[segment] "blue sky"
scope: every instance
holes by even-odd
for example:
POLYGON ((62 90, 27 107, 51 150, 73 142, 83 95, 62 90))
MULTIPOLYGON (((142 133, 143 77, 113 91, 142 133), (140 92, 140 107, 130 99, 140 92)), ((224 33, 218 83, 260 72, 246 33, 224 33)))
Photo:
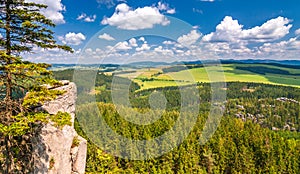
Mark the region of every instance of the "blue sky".
POLYGON ((58 25, 54 29, 58 43, 68 44, 75 50, 73 54, 65 53, 60 50, 42 50, 34 47, 34 54, 23 55, 26 59, 37 62, 60 63, 77 63, 79 58, 81 63, 97 63, 101 62, 110 63, 120 62, 152 60, 159 61, 209 59, 299 59, 300 51, 300 14, 299 10, 300 0, 254 0, 250 1, 234 0, 166 0, 162 1, 146 0, 75 0, 27 0, 46 4, 50 7, 42 12, 58 25), (156 35, 149 36, 149 32, 156 35))

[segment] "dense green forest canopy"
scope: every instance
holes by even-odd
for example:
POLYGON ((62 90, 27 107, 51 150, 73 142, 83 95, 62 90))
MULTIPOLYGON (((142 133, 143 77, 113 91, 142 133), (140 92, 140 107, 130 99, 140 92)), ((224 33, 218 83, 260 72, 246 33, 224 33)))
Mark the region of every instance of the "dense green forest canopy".
MULTIPOLYGON (((87 102, 77 106, 77 117, 76 128, 78 132, 89 140, 88 148, 87 173, 94 173, 208 173, 297 173, 300 169, 300 126, 299 122, 300 112, 299 102, 300 98, 300 88, 267 84, 240 82, 229 82, 224 89, 227 94, 226 108, 220 124, 217 130, 210 140, 204 145, 199 145, 199 139, 209 112, 211 97, 211 83, 198 83, 197 86, 201 99, 198 118, 192 131, 180 145, 162 156, 144 161, 137 161, 116 157, 97 146, 94 142, 85 132, 87 125, 82 123, 90 123, 87 119, 98 120, 94 115, 88 115, 94 108, 96 104, 87 102)), ((80 91, 78 100, 84 100, 84 96, 89 95, 95 96, 98 108, 107 124, 118 134, 131 139, 142 140, 151 139, 161 135, 170 130, 177 120, 180 112, 180 101, 181 95, 178 86, 163 87, 154 89, 140 90, 139 85, 131 81, 130 100, 132 107, 142 113, 150 109, 149 99, 152 93, 158 91, 163 93, 167 101, 166 109, 161 118, 151 125, 141 126, 127 121, 116 110, 111 97, 111 85, 113 77, 99 72, 94 89, 99 92, 87 93, 80 98, 80 91)), ((64 75, 72 72, 72 70, 67 70, 54 73, 57 78, 69 77, 72 81, 72 76, 64 75)), ((157 142, 156 149, 166 143, 172 144, 172 139, 165 143, 157 142)), ((108 144, 114 143, 116 139, 102 139, 108 144)), ((132 113, 132 108, 123 108, 128 114, 132 113)), ((109 137, 109 132, 101 132, 109 137)), ((126 151, 122 152, 122 147, 119 153, 127 153, 126 151)), ((190 88, 189 84, 185 88, 190 88)), ((80 88, 81 84, 77 84, 80 88)))

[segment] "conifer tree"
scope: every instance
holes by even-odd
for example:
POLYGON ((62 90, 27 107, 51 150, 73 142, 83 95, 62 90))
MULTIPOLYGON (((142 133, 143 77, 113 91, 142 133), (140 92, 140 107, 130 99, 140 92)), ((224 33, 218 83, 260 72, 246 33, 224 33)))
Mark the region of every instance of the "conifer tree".
MULTIPOLYGON (((1 0, 0 3, 0 92, 0 149, 3 160, 0 156, 0 173, 14 173, 19 172, 24 173, 30 172, 31 167, 27 164, 33 164, 31 160, 30 151, 32 148, 30 144, 31 139, 39 126, 55 116, 40 112, 34 112, 33 108, 42 104, 46 101, 54 99, 58 95, 62 94, 64 91, 50 90, 46 86, 58 86, 61 84, 52 78, 52 74, 48 69, 50 65, 42 63, 35 63, 24 61, 20 55, 25 52, 31 52, 33 48, 37 47, 43 49, 51 49, 56 48, 72 52, 71 48, 65 45, 61 45, 57 44, 53 36, 54 32, 48 28, 56 26, 51 20, 46 18, 40 11, 48 6, 30 2, 23 0, 1 0)), ((67 119, 70 118, 67 114, 63 114, 67 119)))

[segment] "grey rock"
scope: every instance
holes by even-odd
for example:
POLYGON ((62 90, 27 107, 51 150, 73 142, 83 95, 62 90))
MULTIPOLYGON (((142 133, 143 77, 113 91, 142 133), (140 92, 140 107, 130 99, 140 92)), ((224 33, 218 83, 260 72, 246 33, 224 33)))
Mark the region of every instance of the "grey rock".
POLYGON ((79 136, 77 138, 79 141, 79 145, 72 148, 71 150, 72 168, 72 172, 79 174, 83 174, 85 171, 86 159, 87 145, 87 141, 83 138, 79 136))
POLYGON ((47 102, 42 106, 36 109, 37 111, 44 110, 51 114, 55 114, 60 111, 64 112, 68 112, 71 116, 72 127, 67 125, 60 129, 54 126, 52 122, 47 124, 42 127, 40 132, 33 141, 34 152, 33 156, 34 160, 34 173, 39 174, 69 174, 74 173, 83 174, 85 170, 85 164, 87 152, 87 141, 78 135, 73 127, 75 116, 76 90, 76 85, 72 83, 66 81, 61 83, 66 85, 53 89, 54 90, 63 90, 67 92, 58 97, 53 101, 47 102), (72 147, 74 137, 78 137, 80 141, 79 145, 76 148, 72 147))

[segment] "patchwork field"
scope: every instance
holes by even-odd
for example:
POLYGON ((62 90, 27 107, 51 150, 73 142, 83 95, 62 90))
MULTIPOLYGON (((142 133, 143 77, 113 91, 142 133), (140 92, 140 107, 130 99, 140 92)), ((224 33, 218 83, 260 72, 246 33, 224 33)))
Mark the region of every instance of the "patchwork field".
POLYGON ((300 87, 300 68, 291 67, 283 67, 274 65, 262 64, 225 64, 220 67, 211 65, 207 67, 193 68, 182 70, 175 72, 164 72, 163 69, 167 67, 155 68, 150 68, 140 69, 134 72, 120 74, 119 76, 130 78, 141 86, 141 89, 147 89, 152 88, 169 86, 186 85, 191 84, 197 82, 211 82, 215 81, 238 82, 250 82, 271 84, 286 85, 291 86, 300 87))

